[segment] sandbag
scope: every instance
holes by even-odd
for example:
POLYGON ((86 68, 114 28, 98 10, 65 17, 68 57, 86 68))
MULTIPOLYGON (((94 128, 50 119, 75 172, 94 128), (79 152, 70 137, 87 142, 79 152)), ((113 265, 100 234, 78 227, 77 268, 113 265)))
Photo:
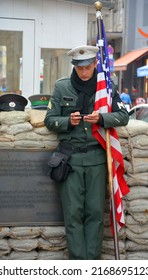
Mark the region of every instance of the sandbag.
POLYGON ((126 172, 129 173, 143 173, 148 172, 148 158, 136 158, 134 157, 132 161, 133 162, 128 162, 128 164, 126 164, 126 172))
POLYGON ((139 212, 137 213, 141 212, 145 212, 144 213, 148 212, 148 200, 146 199, 137 199, 128 201, 127 200, 126 209, 128 209, 132 212, 136 212, 134 213, 139 212))
POLYGON ((9 232, 9 236, 12 238, 17 239, 15 238, 20 239, 34 238, 39 236, 40 234, 40 227, 36 226, 32 227, 11 227, 9 232))
POLYGON ((133 240, 133 241, 138 243, 141 244, 148 244, 148 232, 146 231, 142 233, 138 234, 140 233, 135 233, 128 228, 126 228, 126 235, 128 239, 133 240))
POLYGON ((23 133, 29 131, 33 130, 32 129, 32 127, 30 123, 28 122, 23 122, 25 123, 20 123, 14 124, 7 126, 9 125, 1 125, 0 128, 0 133, 9 134, 15 135, 19 133, 23 133))
POLYGON ((132 260, 148 260, 148 251, 143 251, 139 252, 132 252, 128 253, 127 251, 127 259, 132 260))
POLYGON ((16 239, 12 239, 10 238, 8 242, 10 247, 16 251, 29 252, 37 248, 38 246, 38 240, 37 238, 29 239, 21 239, 23 240, 16 239))
MULTIPOLYGON (((134 186, 130 188, 130 192, 126 195, 126 199, 128 200, 143 199, 148 199, 148 187, 144 186, 134 186)), ((148 202, 147 203, 148 205, 148 202)))
POLYGON ((62 260, 67 259, 63 251, 62 250, 58 251, 50 251, 40 250, 38 254, 38 258, 36 259, 41 260, 62 260))
POLYGON ((140 120, 129 120, 128 124, 126 125, 128 126, 117 127, 116 130, 119 137, 119 138, 122 137, 129 138, 127 137, 143 134, 148 135, 148 123, 145 122, 140 120))
POLYGON ((50 226, 47 227, 46 225, 45 227, 41 227, 40 233, 41 231, 41 236, 46 239, 48 239, 52 237, 59 237, 64 236, 66 235, 65 231, 65 227, 63 226, 54 227, 50 226))
POLYGON ((17 252, 13 250, 10 254, 10 255, 4 258, 0 258, 2 259, 9 260, 33 260, 37 259, 38 255, 38 252, 35 250, 33 250, 29 252, 17 252))
POLYGON ((29 121, 30 118, 28 112, 26 111, 1 111, 0 114, 0 122, 1 124, 5 124, 9 126, 10 125, 14 124, 23 123, 29 121))
POLYGON ((58 237, 54 238, 49 238, 48 240, 42 239, 44 238, 39 238, 38 242, 38 246, 40 249, 56 251, 63 249, 67 247, 66 239, 62 237, 58 237))
POLYGON ((143 149, 148 150, 148 135, 142 134, 138 135, 134 135, 136 136, 132 137, 132 143, 133 147, 143 149))
POLYGON ((138 213, 134 213, 130 212, 129 214, 125 215, 125 221, 126 225, 140 225, 147 224, 148 222, 148 213, 146 212, 142 213, 144 212, 138 213))
POLYGON ((135 242, 128 240, 127 239, 126 243, 125 247, 126 245, 126 251, 138 251, 136 252, 144 251, 148 251, 148 244, 138 244, 135 242))
POLYGON ((130 215, 126 215, 125 218, 126 222, 130 224, 134 224, 136 223, 140 224, 144 224, 148 223, 148 212, 143 212, 139 213, 139 212, 134 213, 130 211, 128 211, 130 215))
POLYGON ((31 123, 33 127, 43 127, 45 125, 44 122, 45 116, 47 112, 46 110, 39 110, 35 109, 31 109, 28 111, 30 118, 30 123, 31 123))
POLYGON ((127 177, 127 173, 125 177, 125 178, 128 185, 129 186, 140 186, 138 185, 148 186, 148 173, 146 172, 142 172, 144 173, 139 173, 131 174, 133 173, 128 173, 128 175, 127 177))

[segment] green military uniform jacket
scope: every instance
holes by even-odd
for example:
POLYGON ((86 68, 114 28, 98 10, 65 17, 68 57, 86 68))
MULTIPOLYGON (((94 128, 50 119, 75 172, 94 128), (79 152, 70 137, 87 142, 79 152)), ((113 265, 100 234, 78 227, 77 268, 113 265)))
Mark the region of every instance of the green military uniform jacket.
MULTIPOLYGON (((60 141, 73 144, 75 146, 86 146, 98 144, 98 142, 92 134, 92 125, 82 120, 78 126, 72 127, 69 122, 70 114, 73 112, 77 111, 76 106, 78 94, 71 84, 70 78, 64 78, 57 81, 50 101, 49 102, 47 113, 44 121, 47 128, 52 131, 56 132, 60 141)), ((112 93, 113 91, 112 113, 102 113, 103 122, 101 124, 104 128, 108 128, 127 125, 129 118, 128 113, 121 101, 118 93, 114 84, 113 83, 112 93)), ((105 152, 100 144, 98 151, 90 151, 85 154, 81 155, 81 159, 77 154, 72 155, 71 164, 85 165, 89 165, 98 164, 106 160, 105 152)), ((89 113, 91 114, 93 110, 95 99, 95 94, 89 99, 89 113)))

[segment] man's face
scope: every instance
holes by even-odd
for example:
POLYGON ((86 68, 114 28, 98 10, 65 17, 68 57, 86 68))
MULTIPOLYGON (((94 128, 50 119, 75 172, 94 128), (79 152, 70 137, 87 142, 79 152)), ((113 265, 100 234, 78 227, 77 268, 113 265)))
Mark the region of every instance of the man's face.
POLYGON ((79 78, 83 81, 88 81, 93 75, 94 70, 96 66, 96 62, 93 62, 93 63, 87 66, 74 66, 77 74, 79 78))

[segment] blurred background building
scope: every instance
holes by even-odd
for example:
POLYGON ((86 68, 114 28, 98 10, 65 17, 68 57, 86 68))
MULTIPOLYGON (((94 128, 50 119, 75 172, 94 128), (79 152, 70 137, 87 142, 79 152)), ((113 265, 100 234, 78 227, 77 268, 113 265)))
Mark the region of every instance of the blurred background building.
MULTIPOLYGON (((95 1, 79 0, 72 1, 68 0, 23 0, 19 1, 15 0, 0 0, 0 92, 16 92, 28 97, 31 95, 40 93, 51 94, 56 79, 69 75, 72 67, 66 54, 69 49, 78 45, 87 44, 91 44, 95 45, 97 31, 96 24, 96 13, 94 5, 95 1)), ((137 96, 141 96, 147 99, 148 95, 148 83, 147 76, 137 77, 137 68, 148 64, 148 0, 107 0, 101 1, 103 6, 102 11, 107 37, 108 45, 112 48, 113 54, 112 61, 113 61, 111 74, 113 79, 118 86, 120 93, 124 87, 128 87, 133 103, 137 96)))

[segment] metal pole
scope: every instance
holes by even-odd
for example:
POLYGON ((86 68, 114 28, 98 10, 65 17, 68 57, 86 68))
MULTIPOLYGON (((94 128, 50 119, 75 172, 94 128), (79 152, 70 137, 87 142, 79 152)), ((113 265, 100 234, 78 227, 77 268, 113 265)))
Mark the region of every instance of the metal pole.
MULTIPOLYGON (((114 192, 113 183, 112 164, 112 160, 110 144, 110 136, 109 129, 106 129, 105 134, 106 132, 106 144, 107 158, 108 172, 109 190, 111 202, 112 212, 113 223, 114 235, 114 241, 115 255, 115 259, 118 260, 120 259, 119 250, 118 240, 117 227, 116 217, 115 210, 114 192)), ((102 13, 101 15, 102 3, 100 2, 95 2, 96 13, 97 23, 98 40, 102 40, 102 13)), ((101 58, 103 63, 103 44, 100 44, 99 46, 101 58)))

